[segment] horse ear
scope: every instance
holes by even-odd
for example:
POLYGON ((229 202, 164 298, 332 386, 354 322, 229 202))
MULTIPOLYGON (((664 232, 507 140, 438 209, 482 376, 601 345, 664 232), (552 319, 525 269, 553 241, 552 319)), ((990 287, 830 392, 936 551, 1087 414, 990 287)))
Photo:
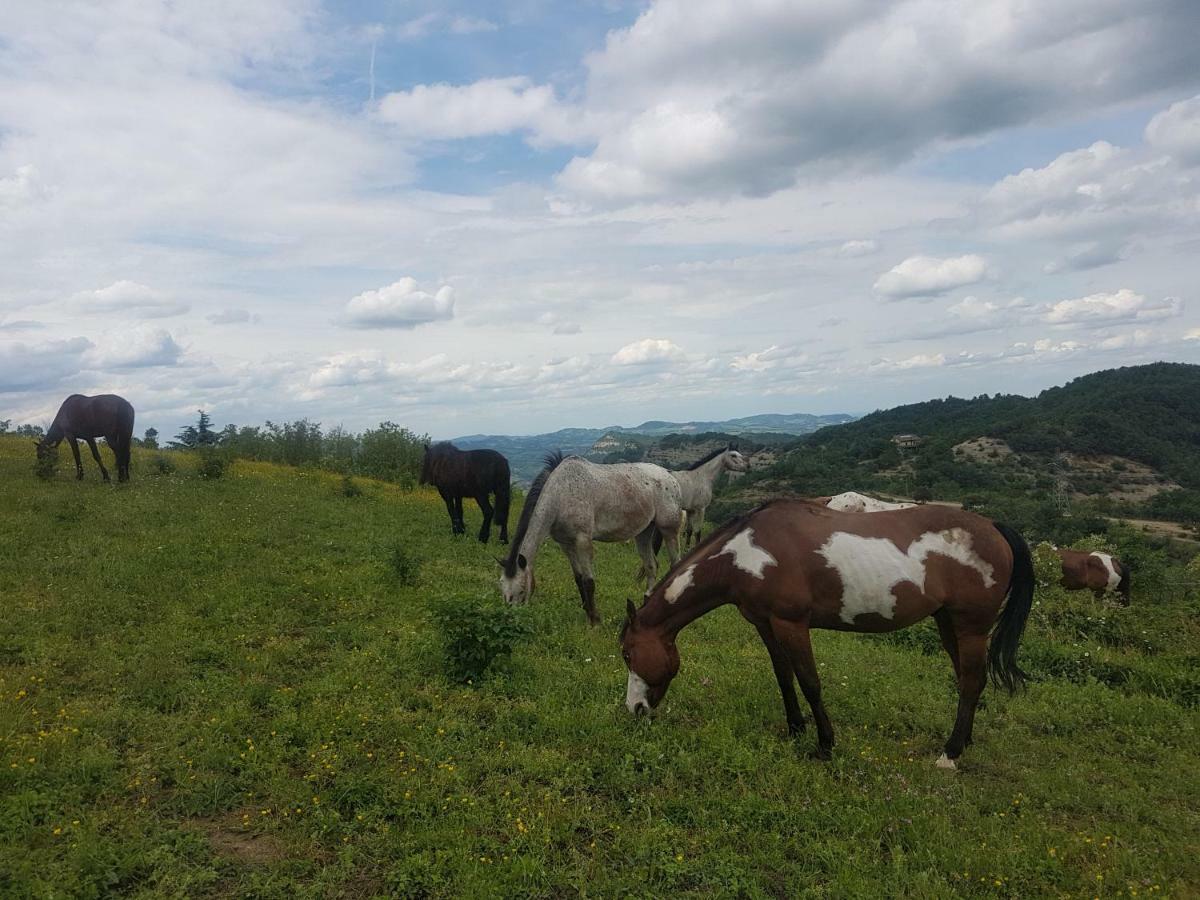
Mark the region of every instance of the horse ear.
POLYGON ((635 622, 637 610, 632 600, 627 598, 627 620, 631 626, 635 622))
POLYGON ((524 554, 519 553, 517 559, 518 567, 521 569, 525 569, 528 565, 528 561, 524 554))

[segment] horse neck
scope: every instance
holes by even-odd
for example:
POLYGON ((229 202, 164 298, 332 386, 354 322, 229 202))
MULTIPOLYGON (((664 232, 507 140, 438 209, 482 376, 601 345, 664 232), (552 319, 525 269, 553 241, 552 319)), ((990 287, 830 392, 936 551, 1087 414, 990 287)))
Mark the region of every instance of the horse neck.
POLYGON ((724 582, 715 574, 729 567, 719 567, 707 557, 693 563, 682 562, 671 570, 672 574, 657 587, 638 614, 638 621, 643 626, 657 629, 671 638, 690 623, 720 606, 734 601, 724 582), (667 592, 678 578, 687 577, 688 568, 693 566, 692 582, 673 602, 667 600, 667 592))
POLYGON ((703 480, 710 487, 714 485, 721 472, 725 468, 726 453, 722 453, 700 466, 695 470, 691 470, 691 474, 703 480))
POLYGON ((57 446, 65 438, 65 431, 58 418, 56 418, 47 431, 44 440, 48 444, 57 446))
POLYGON ((530 517, 527 529, 518 548, 519 552, 525 556, 531 565, 542 545, 549 536, 557 511, 557 490, 549 482, 544 488, 530 517))

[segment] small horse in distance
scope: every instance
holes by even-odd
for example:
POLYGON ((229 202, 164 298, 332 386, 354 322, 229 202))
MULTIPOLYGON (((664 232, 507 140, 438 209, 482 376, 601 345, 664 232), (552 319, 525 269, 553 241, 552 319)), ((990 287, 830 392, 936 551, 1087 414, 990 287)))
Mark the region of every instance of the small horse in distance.
POLYGON ((683 507, 686 514, 683 541, 685 547, 695 543, 700 539, 706 511, 712 501, 714 486, 719 476, 724 472, 746 472, 750 466, 747 460, 737 449, 727 446, 715 450, 694 463, 685 470, 672 472, 680 486, 683 507))
POLYGON ((599 624, 594 598, 593 541, 622 542, 633 538, 643 563, 639 575, 645 575, 647 594, 656 580, 657 565, 652 545, 656 531, 663 534, 672 566, 678 558, 678 540, 682 516, 679 482, 664 467, 646 463, 596 464, 577 456, 564 457, 560 451, 546 456, 545 465, 528 492, 507 558, 498 561, 502 568, 500 584, 503 597, 509 604, 527 603, 536 588, 532 565, 542 544, 551 536, 562 548, 570 563, 585 613, 592 625, 599 624))
POLYGON ((74 457, 78 480, 82 480, 84 476, 77 440, 82 439, 86 441, 105 481, 110 482, 109 472, 104 466, 95 441, 96 437, 103 437, 114 453, 118 470, 118 481, 129 481, 132 435, 135 415, 133 406, 122 397, 111 394, 88 396, 72 394, 63 402, 44 438, 36 443, 38 459, 44 459, 51 449, 58 446, 64 439, 68 441, 74 457))
POLYGON ((645 713, 659 704, 680 667, 675 637, 684 626, 717 607, 732 602, 757 630, 768 651, 783 700, 789 733, 796 736, 805 726, 792 681, 798 679, 819 732, 816 756, 829 759, 835 737, 822 701, 820 680, 809 637, 812 627, 857 632, 887 632, 902 629, 932 615, 956 674, 959 695, 956 721, 937 766, 952 770, 971 739, 976 706, 987 677, 1014 693, 1026 677, 1016 664, 1016 653, 1032 604, 1035 579, 1031 553, 1023 538, 1009 527, 957 509, 935 505, 865 515, 841 512, 804 500, 775 500, 757 508, 717 530, 681 560, 655 588, 639 610, 629 600, 620 642, 628 670, 626 705, 631 714, 645 713))
POLYGON ((449 514, 454 535, 465 534, 462 500, 465 495, 474 498, 483 515, 483 522, 477 537, 481 543, 488 543, 493 517, 499 526, 499 541, 507 544, 511 486, 510 464, 503 455, 492 449, 461 450, 448 442, 439 442, 425 447, 419 483, 435 485, 445 504, 449 514), (495 508, 490 502, 489 495, 495 495, 495 508))
POLYGON ((1098 601, 1108 593, 1115 592, 1119 597, 1122 605, 1127 606, 1131 603, 1131 574, 1127 565, 1109 554, 1097 551, 1082 551, 1055 547, 1055 551, 1061 560, 1061 586, 1068 590, 1091 590, 1098 601))

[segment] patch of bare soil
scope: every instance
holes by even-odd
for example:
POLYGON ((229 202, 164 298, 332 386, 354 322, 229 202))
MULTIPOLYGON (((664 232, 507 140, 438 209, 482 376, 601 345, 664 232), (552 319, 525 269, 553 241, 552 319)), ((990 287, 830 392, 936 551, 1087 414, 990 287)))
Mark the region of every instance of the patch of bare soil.
POLYGON ((287 854, 282 845, 274 838, 268 835, 254 834, 241 827, 240 817, 235 813, 224 819, 194 819, 191 825, 205 836, 216 855, 251 865, 262 865, 285 859, 287 854))
POLYGON ((990 437, 982 436, 961 443, 953 447, 952 451, 956 456, 963 457, 974 462, 991 463, 999 462, 1014 455, 1014 451, 1006 442, 990 437))

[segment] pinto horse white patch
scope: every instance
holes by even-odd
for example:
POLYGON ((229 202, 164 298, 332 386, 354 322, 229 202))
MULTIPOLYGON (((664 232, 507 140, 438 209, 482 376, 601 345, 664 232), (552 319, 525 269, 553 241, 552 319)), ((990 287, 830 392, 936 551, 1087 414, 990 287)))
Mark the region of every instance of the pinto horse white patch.
POLYGON ((675 603, 687 588, 691 586, 693 582, 693 578, 696 565, 692 564, 685 568, 671 583, 668 587, 665 593, 665 598, 668 603, 675 603))
POLYGON ((1121 577, 1114 563, 1112 555, 1096 551, 1089 554, 1098 559, 1104 566, 1108 577, 1107 590, 1112 591, 1116 591, 1120 583, 1121 577))
POLYGON ((735 566, 757 578, 762 580, 765 567, 769 565, 777 565, 777 561, 771 553, 753 543, 753 528, 747 528, 726 542, 719 552, 707 558, 712 559, 727 554, 732 554, 735 566))
POLYGON ((911 582, 923 591, 926 577, 925 561, 929 554, 934 553, 946 556, 979 572, 985 585, 990 588, 995 582, 993 567, 974 552, 971 534, 960 527, 937 532, 928 532, 912 543, 906 552, 901 551, 891 539, 865 537, 844 532, 835 532, 818 551, 839 574, 843 586, 841 620, 850 625, 859 614, 876 613, 885 618, 893 619, 896 599, 892 589, 903 581, 911 582))

